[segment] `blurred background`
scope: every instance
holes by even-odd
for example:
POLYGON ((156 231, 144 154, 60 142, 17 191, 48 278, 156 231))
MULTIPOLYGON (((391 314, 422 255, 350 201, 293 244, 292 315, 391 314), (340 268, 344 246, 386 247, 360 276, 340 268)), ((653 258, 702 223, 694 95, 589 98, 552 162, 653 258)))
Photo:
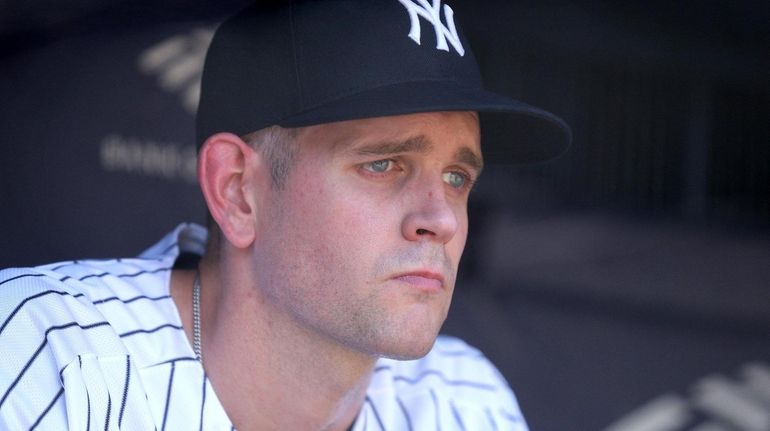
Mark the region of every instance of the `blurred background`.
MULTIPOLYGON (((457 335, 483 350, 499 367, 515 391, 532 430, 680 431, 770 431, 770 1, 518 1, 448 2, 472 42, 488 87, 557 113, 573 126, 572 150, 553 162, 526 166, 488 166, 471 200, 471 235, 461 268, 461 279, 444 332, 457 335)), ((205 1, 93 0, 14 2, 3 0, 0 11, 0 268, 79 258, 136 255, 182 221, 204 221, 204 205, 195 182, 194 116, 202 58, 216 23, 245 4, 243 0, 205 1)))

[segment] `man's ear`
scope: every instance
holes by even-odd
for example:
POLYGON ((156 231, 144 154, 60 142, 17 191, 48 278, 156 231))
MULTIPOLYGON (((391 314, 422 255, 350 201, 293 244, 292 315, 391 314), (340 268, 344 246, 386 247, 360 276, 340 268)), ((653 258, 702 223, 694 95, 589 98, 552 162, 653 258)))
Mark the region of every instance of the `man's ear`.
POLYGON ((261 155, 236 135, 229 133, 217 133, 206 140, 200 150, 198 157, 198 179, 210 213, 220 228, 225 238, 236 248, 245 248, 251 245, 256 238, 257 196, 258 188, 263 180, 264 165, 261 155))

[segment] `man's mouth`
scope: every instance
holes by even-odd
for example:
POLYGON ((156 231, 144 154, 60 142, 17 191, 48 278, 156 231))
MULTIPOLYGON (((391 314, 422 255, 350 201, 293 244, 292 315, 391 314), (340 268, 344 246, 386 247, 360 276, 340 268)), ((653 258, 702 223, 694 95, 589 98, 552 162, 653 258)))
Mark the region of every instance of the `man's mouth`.
POLYGON ((422 270, 418 271, 413 271, 397 275, 391 279, 411 285, 415 288, 428 292, 437 292, 443 290, 444 284, 444 279, 443 275, 437 272, 426 270, 422 270))

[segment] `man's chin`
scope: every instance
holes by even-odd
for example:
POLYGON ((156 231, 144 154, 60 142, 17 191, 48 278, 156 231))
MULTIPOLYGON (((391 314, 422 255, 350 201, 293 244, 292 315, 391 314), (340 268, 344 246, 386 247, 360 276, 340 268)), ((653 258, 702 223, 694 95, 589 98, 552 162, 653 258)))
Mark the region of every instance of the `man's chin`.
POLYGON ((437 334, 427 337, 422 337, 422 339, 399 340, 399 342, 395 342, 388 346, 383 346, 378 356, 391 359, 400 360, 414 360, 419 359, 428 354, 434 345, 437 334))

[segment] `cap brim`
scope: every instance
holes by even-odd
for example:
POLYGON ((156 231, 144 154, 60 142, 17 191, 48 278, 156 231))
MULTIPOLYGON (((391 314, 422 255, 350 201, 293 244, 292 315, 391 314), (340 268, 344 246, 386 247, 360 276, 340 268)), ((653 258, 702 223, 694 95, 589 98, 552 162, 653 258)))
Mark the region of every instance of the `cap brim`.
POLYGON ((527 163, 548 160, 564 152, 571 144, 571 130, 563 120, 548 112, 521 102, 482 89, 461 87, 454 82, 440 81, 426 81, 394 84, 380 87, 342 97, 315 107, 311 107, 291 116, 278 120, 277 124, 283 127, 299 127, 347 120, 425 112, 468 110, 480 112, 482 149, 486 161, 496 163, 527 163))

